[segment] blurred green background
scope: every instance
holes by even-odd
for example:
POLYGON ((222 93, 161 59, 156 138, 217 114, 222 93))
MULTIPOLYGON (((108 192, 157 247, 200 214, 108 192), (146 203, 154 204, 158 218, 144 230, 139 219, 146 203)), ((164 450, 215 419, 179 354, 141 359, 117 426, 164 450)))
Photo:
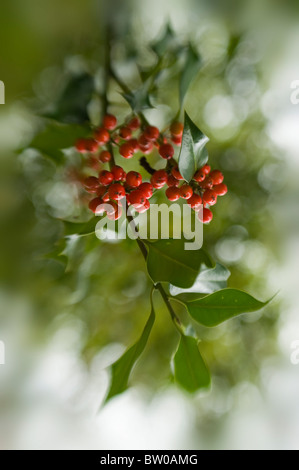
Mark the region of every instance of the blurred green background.
MULTIPOLYGON (((6 85, 6 104, 0 107, 0 338, 6 344, 6 365, 0 367, 0 448, 239 448, 298 448, 298 405, 295 398, 298 390, 298 370, 289 360, 291 342, 299 338, 296 306, 298 270, 298 109, 289 102, 291 82, 299 78, 296 50, 298 40, 296 3, 175 0, 153 1, 73 1, 1 0, 0 78, 6 85), (135 49, 145 64, 150 58, 146 45, 161 34, 168 20, 181 40, 191 40, 204 59, 204 67, 192 85, 185 104, 187 111, 209 138, 210 164, 223 170, 230 192, 216 207, 214 221, 204 232, 205 245, 216 259, 228 266, 233 273, 229 285, 243 289, 264 300, 280 290, 278 298, 261 313, 242 317, 210 331, 200 330, 203 353, 213 372, 213 390, 192 400, 170 386, 169 359, 178 338, 157 296, 157 322, 145 355, 134 371, 132 382, 138 386, 115 400, 101 414, 96 413, 108 383, 106 368, 138 335, 148 314, 150 284, 145 273, 143 260, 133 242, 102 244, 93 236, 68 242, 68 266, 46 258, 61 233, 61 225, 55 218, 72 216, 74 189, 48 160, 29 152, 18 155, 15 150, 27 144, 39 121, 33 110, 54 98, 66 73, 82 69, 97 70, 103 58, 105 24, 113 22, 120 43, 115 52, 116 65, 127 80, 136 78, 135 49), (131 76, 125 60, 128 54, 135 75, 131 76)), ((161 101, 175 110, 177 105, 175 79, 158 91, 161 101)), ((149 119, 155 119, 156 113, 148 113, 149 119)))

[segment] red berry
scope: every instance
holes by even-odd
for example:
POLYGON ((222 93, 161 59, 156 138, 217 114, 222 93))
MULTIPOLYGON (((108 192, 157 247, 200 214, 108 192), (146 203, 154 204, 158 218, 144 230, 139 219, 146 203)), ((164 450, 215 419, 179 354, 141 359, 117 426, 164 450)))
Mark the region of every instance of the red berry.
POLYGON ((213 188, 215 192, 218 196, 223 196, 227 194, 228 190, 227 186, 223 183, 222 183, 218 185, 217 185, 213 188))
POLYGON ((149 141, 145 136, 143 133, 138 140, 139 148, 143 153, 148 154, 152 152, 153 148, 153 142, 149 141))
POLYGON ((107 190, 107 188, 103 186, 99 186, 98 190, 97 191, 97 195, 102 198, 106 194, 107 190))
POLYGON ((110 134, 109 133, 106 129, 102 128, 98 128, 94 133, 94 137, 97 142, 101 145, 105 144, 105 143, 109 142, 110 138, 110 134))
POLYGON ((109 188, 108 192, 110 199, 115 200, 120 200, 124 198, 126 194, 124 187, 119 183, 113 183, 109 188))
POLYGON ((122 167, 118 166, 114 166, 111 170, 111 172, 113 175, 114 182, 115 181, 124 181, 126 177, 126 174, 122 167))
POLYGON ((173 187, 169 187, 166 191, 166 194, 167 198, 171 201, 175 201, 179 199, 181 195, 180 189, 174 186, 171 186, 173 187))
POLYGON ((187 184, 183 184, 180 189, 180 194, 183 199, 187 199, 187 200, 191 198, 193 194, 193 190, 192 187, 187 184))
POLYGON ((210 173, 211 169, 212 168, 208 165, 205 165, 201 170, 207 175, 210 173))
POLYGON ((212 189, 213 187, 213 182, 211 178, 210 177, 206 177, 206 178, 201 184, 200 182, 200 186, 204 189, 212 189))
POLYGON ((107 204, 105 204, 105 210, 107 213, 107 215, 111 215, 115 213, 118 209, 118 205, 117 203, 113 201, 109 201, 109 203, 107 204))
POLYGON ((138 117, 134 117, 129 121, 128 126, 129 128, 134 131, 140 128, 141 123, 138 117))
POLYGON ((135 208, 137 212, 141 213, 145 213, 146 211, 150 209, 150 204, 148 200, 144 200, 146 201, 140 206, 136 206, 135 208))
POLYGON ((109 202, 110 200, 109 194, 107 191, 103 196, 102 198, 105 203, 109 202))
POLYGON ((174 186, 178 187, 179 183, 179 179, 178 181, 173 175, 169 175, 167 181, 167 185, 170 187, 174 186))
POLYGON ((121 218, 122 214, 122 210, 121 206, 118 206, 117 210, 113 213, 109 214, 107 212, 107 218, 110 220, 119 220, 121 218))
POLYGON ((160 133, 158 128, 153 126, 149 126, 145 128, 144 134, 145 136, 148 140, 153 141, 157 140, 159 137, 160 133))
POLYGON ((97 215, 102 215, 105 211, 104 205, 104 201, 99 197, 96 198, 90 201, 89 205, 89 209, 97 215))
POLYGON ((218 185, 222 183, 224 179, 224 177, 221 171, 217 170, 213 170, 209 175, 212 180, 214 185, 218 185))
POLYGON ((86 150, 89 152, 93 153, 97 151, 99 146, 99 145, 97 141, 93 139, 86 139, 86 150))
POLYGON ((184 179, 180 173, 178 167, 176 167, 172 169, 172 175, 178 180, 182 180, 184 179))
POLYGON ((168 176, 165 170, 157 170, 153 175, 151 179, 151 182, 154 188, 159 189, 163 187, 166 183, 168 178, 168 176))
POLYGON ((174 149, 172 145, 167 143, 160 146, 159 152, 162 158, 166 159, 170 159, 173 157, 174 153, 174 149))
POLYGON ((200 212, 199 211, 198 217, 200 221, 206 224, 211 222, 213 218, 213 214, 209 209, 205 208, 204 208, 202 213, 200 212))
POLYGON ((86 190, 91 193, 96 193, 98 188, 99 188, 99 182, 98 178, 94 177, 91 176, 91 177, 86 178, 83 183, 86 190))
POLYGON ((105 163, 111 161, 111 156, 110 152, 106 151, 102 151, 99 157, 100 161, 103 163, 105 163))
POLYGON ((175 145, 180 146, 182 143, 182 137, 171 136, 173 137, 171 139, 172 141, 175 145))
POLYGON ((211 206, 215 205, 217 202, 217 194, 214 190, 208 189, 208 191, 207 189, 203 195, 203 200, 204 204, 207 204, 211 206))
POLYGON ((78 139, 75 144, 75 147, 78 152, 83 153, 87 152, 86 144, 86 140, 88 139, 78 139))
POLYGON ((86 164, 86 165, 95 170, 98 171, 101 167, 99 160, 95 157, 94 156, 90 156, 87 161, 86 164))
POLYGON ((195 210, 199 208, 202 203, 202 199, 200 195, 194 193, 190 199, 188 199, 188 206, 189 204, 191 208, 195 210))
POLYGON ((144 205, 144 204, 146 200, 144 193, 138 189, 136 189, 129 194, 128 199, 129 203, 133 205, 135 208, 140 206, 144 205))
POLYGON ((99 177, 99 181, 103 186, 107 186, 113 182, 113 174, 111 172, 104 170, 100 173, 99 177))
POLYGON ((139 172, 131 171, 127 173, 126 180, 126 182, 130 188, 136 188, 141 185, 142 181, 142 177, 139 172))
POLYGON ((152 197, 153 193, 153 187, 151 183, 149 183, 145 182, 140 185, 138 189, 143 192, 144 195, 146 199, 150 199, 152 197))
POLYGON ((110 114, 107 114, 103 119, 103 127, 108 130, 114 130, 117 124, 117 120, 115 116, 110 114))
POLYGON ((177 137, 181 137, 183 133, 184 127, 182 123, 178 122, 173 122, 170 127, 170 131, 173 136, 177 137))
POLYGON ((131 143, 128 142, 121 145, 119 149, 120 154, 125 158, 128 159, 132 158, 134 153, 134 148, 131 143))
POLYGON ((206 178, 206 174, 204 173, 202 169, 200 170, 198 170, 195 174, 193 178, 196 181, 200 183, 202 183, 205 179, 206 178))
POLYGON ((131 139, 132 135, 132 130, 128 127, 124 127, 120 129, 119 134, 122 139, 127 140, 131 139))
POLYGON ((139 144, 137 139, 131 139, 127 142, 134 148, 134 152, 137 152, 139 149, 139 144))

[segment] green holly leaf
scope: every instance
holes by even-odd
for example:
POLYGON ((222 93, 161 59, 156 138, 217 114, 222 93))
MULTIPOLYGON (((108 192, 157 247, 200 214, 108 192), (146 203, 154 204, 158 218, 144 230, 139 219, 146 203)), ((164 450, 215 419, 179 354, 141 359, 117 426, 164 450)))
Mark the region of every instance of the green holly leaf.
POLYGON ((199 323, 207 327, 213 327, 218 325, 225 321, 245 313, 257 311, 266 306, 270 301, 264 302, 259 301, 250 295, 242 291, 234 289, 224 289, 207 296, 186 303, 187 310, 193 319, 199 323))
POLYGON ((145 109, 148 109, 153 107, 151 103, 150 89, 152 85, 151 79, 147 79, 140 88, 136 90, 129 93, 123 93, 122 95, 127 101, 134 112, 137 113, 145 109))
POLYGON ((194 283, 200 270, 204 266, 209 268, 213 267, 213 262, 207 253, 203 249, 190 251, 184 249, 185 239, 160 240, 155 242, 150 242, 146 241, 148 248, 147 268, 151 278, 155 283, 160 282, 169 282, 175 286, 186 288, 190 288, 194 283))
POLYGON ((89 118, 87 109, 93 95, 95 87, 94 79, 89 73, 83 73, 83 74, 72 76, 67 83, 61 95, 55 104, 52 112, 46 113, 43 115, 64 123, 74 123, 81 124, 89 121, 89 118))
POLYGON ((227 287, 227 281, 230 276, 230 272, 227 268, 217 262, 215 267, 211 269, 206 268, 201 270, 196 279, 192 287, 187 289, 183 289, 172 285, 170 285, 170 294, 173 296, 184 294, 193 294, 197 293, 202 294, 209 294, 225 288, 227 287))
POLYGON ((202 389, 210 387, 211 381, 210 374, 199 350, 197 338, 181 334, 179 345, 173 360, 174 368, 174 377, 176 382, 187 391, 190 393, 195 393, 202 389))
POLYGON ((90 132, 88 127, 75 124, 63 124, 53 121, 48 121, 46 125, 33 139, 28 146, 28 148, 32 148, 38 150, 43 155, 49 158, 57 164, 62 164, 64 161, 64 155, 62 150, 70 148, 74 145, 77 139, 82 137, 86 137, 90 132))
POLYGON ((121 356, 111 367, 111 381, 108 393, 104 403, 106 403, 112 398, 117 395, 123 393, 128 387, 128 383, 130 375, 134 366, 146 347, 155 319, 155 315, 152 298, 151 299, 151 307, 152 305, 151 313, 143 331, 141 336, 138 341, 121 356))
POLYGON ((180 80, 180 103, 182 107, 185 96, 188 90, 190 85, 198 73, 202 66, 202 61, 200 56, 191 44, 190 44, 188 48, 186 59, 180 80))
POLYGON ((87 236, 93 234, 95 234, 96 226, 100 219, 99 217, 92 217, 89 221, 85 222, 81 222, 79 223, 75 222, 63 221, 64 227, 64 235, 67 237, 76 235, 76 236, 80 237, 87 236))
POLYGON ((179 157, 179 169, 182 175, 187 182, 191 181, 192 178, 197 170, 203 167, 208 162, 208 153, 206 147, 206 145, 209 139, 194 123, 190 118, 187 113, 185 113, 184 130, 181 149, 179 157))
POLYGON ((169 49, 173 48, 174 44, 176 41, 176 37, 170 25, 171 24, 168 24, 161 38, 151 44, 151 47, 158 57, 162 58, 167 51, 169 51, 169 49))

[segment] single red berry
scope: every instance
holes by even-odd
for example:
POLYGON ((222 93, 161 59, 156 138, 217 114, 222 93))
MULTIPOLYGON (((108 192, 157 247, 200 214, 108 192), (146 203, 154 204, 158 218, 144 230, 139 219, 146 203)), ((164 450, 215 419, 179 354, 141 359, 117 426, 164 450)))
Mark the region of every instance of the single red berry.
POLYGON ((131 171, 127 173, 126 180, 127 185, 132 188, 136 188, 141 185, 142 181, 142 177, 139 172, 131 171))
POLYGON ((137 139, 131 139, 127 142, 133 147, 135 153, 136 152, 139 150, 139 144, 137 139))
POLYGON ((224 177, 221 171, 217 170, 213 170, 209 175, 212 180, 214 185, 218 185, 222 183, 223 183, 224 177))
POLYGON ((98 190, 97 188, 97 195, 102 198, 103 198, 104 194, 105 195, 107 191, 107 187, 102 186, 99 186, 98 190))
POLYGON ((174 144, 178 146, 180 146, 182 143, 182 137, 180 137, 172 136, 171 139, 174 144))
POLYGON ((112 214, 108 213, 107 212, 107 217, 108 219, 113 221, 115 220, 119 220, 121 218, 122 214, 122 210, 121 206, 118 206, 115 212, 111 213, 112 214))
POLYGON ((202 168, 201 170, 198 170, 195 174, 193 178, 196 182, 201 183, 205 180, 206 176, 207 175, 203 172, 202 168))
POLYGON ((105 210, 107 213, 107 215, 111 215, 115 213, 118 209, 118 205, 117 203, 113 201, 109 201, 109 203, 105 204, 105 210))
POLYGON ((98 188, 99 188, 99 182, 98 178, 94 177, 91 176, 91 177, 86 178, 83 183, 86 190, 91 193, 96 193, 98 188))
POLYGON ((203 211, 198 213, 198 217, 201 222, 206 224, 211 222, 213 218, 213 214, 210 209, 204 208, 203 211))
POLYGON ((204 189, 212 189, 213 187, 213 182, 211 178, 210 177, 206 177, 204 181, 200 183, 200 186, 204 189))
POLYGON ((86 147, 86 143, 87 139, 85 139, 81 138, 76 141, 75 146, 76 150, 81 153, 84 153, 88 151, 86 147))
POLYGON ((172 170, 172 175, 178 180, 182 180, 184 179, 180 173, 178 167, 174 167, 172 170))
POLYGON ((99 145, 97 141, 93 139, 86 139, 86 149, 88 152, 95 153, 98 149, 99 145))
POLYGON ((170 127, 170 131, 173 136, 176 137, 181 137, 183 133, 184 127, 182 123, 178 122, 173 122, 170 127))
POLYGON ((128 126, 129 128, 134 131, 140 128, 141 123, 139 118, 138 117, 134 117, 129 121, 128 126))
POLYGON ((130 140, 132 136, 132 130, 128 127, 122 127, 119 132, 120 137, 125 140, 130 140))
POLYGON ((105 211, 104 205, 104 201, 99 197, 96 198, 90 201, 89 205, 89 209, 97 215, 102 215, 105 211))
POLYGON ((212 168, 208 165, 205 165, 201 170, 207 175, 210 173, 211 169, 212 168))
POLYGON ((112 203, 110 200, 109 204, 106 204, 105 206, 107 214, 107 218, 110 220, 117 220, 121 217, 122 213, 122 208, 116 203, 112 201, 112 203))
POLYGON ((128 159, 132 158, 134 153, 134 148, 131 143, 127 142, 127 143, 122 144, 119 149, 120 154, 125 158, 128 159))
POLYGON ((217 202, 217 194, 214 190, 210 189, 207 189, 203 195, 203 200, 204 204, 207 204, 211 206, 215 205, 217 202))
POLYGON ((117 120, 115 116, 110 114, 107 114, 103 119, 103 127, 108 130, 114 130, 117 124, 117 120))
POLYGON ((181 196, 181 194, 180 189, 174 186, 171 187, 170 187, 166 190, 166 194, 167 198, 171 201, 175 201, 179 199, 181 196))
POLYGON ((171 187, 173 186, 178 187, 179 183, 179 179, 178 181, 173 175, 169 175, 167 180, 167 184, 170 188, 171 187))
POLYGON ((143 153, 148 154, 152 152, 153 148, 153 142, 149 141, 145 136, 143 133, 138 140, 139 148, 143 153))
POLYGON ((165 159, 170 159, 173 157, 174 153, 174 149, 172 145, 167 143, 163 144, 162 144, 159 149, 160 156, 165 159))
POLYGON ((152 197, 153 193, 153 187, 151 183, 145 182, 146 183, 142 183, 138 188, 141 192, 142 191, 146 199, 150 199, 152 197))
POLYGON ((191 198, 193 194, 193 190, 192 187, 187 184, 183 184, 180 189, 180 194, 183 199, 187 199, 187 200, 191 198))
POLYGON ((227 186, 223 183, 222 183, 218 185, 217 185, 213 188, 217 195, 219 196, 223 196, 227 194, 228 190, 227 186))
POLYGON ((111 156, 110 152, 106 151, 102 151, 100 154, 99 158, 102 163, 105 163, 111 161, 111 156))
POLYGON ((87 166, 97 171, 99 171, 101 167, 99 160, 94 156, 89 156, 89 157, 86 163, 87 166))
POLYGON ((111 169, 111 174, 112 172, 113 176, 114 181, 124 181, 126 177, 126 173, 121 166, 115 166, 111 169))
POLYGON ((156 141, 159 137, 160 133, 158 128, 153 126, 147 126, 144 132, 145 137, 149 140, 152 141, 156 141))
POLYGON ((159 189, 163 187, 166 183, 168 178, 168 176, 165 170, 157 170, 153 175, 151 179, 151 182, 154 188, 159 189))
POLYGON ((108 191, 103 195, 103 196, 102 198, 105 203, 109 202, 110 200, 110 199, 108 191))
POLYGON ((146 211, 150 209, 150 204, 148 200, 145 200, 145 201, 142 205, 134 207, 135 208, 137 212, 141 213, 145 213, 146 211))
POLYGON ((109 188, 108 192, 110 199, 115 200, 120 200, 124 198, 126 194, 124 187, 119 183, 113 183, 109 188))
POLYGON ((141 206, 145 203, 146 199, 144 193, 138 189, 136 189, 129 194, 128 199, 129 203, 135 207, 135 208, 141 206))
POLYGON ((195 210, 200 208, 200 206, 202 203, 202 199, 200 195, 194 193, 190 199, 188 199, 188 206, 189 204, 191 208, 195 210))
POLYGON ((113 174, 109 171, 104 170, 100 173, 99 177, 99 181, 103 186, 107 186, 113 182, 113 174))
POLYGON ((109 133, 106 129, 102 128, 98 128, 94 133, 94 137, 97 142, 101 145, 105 144, 105 143, 109 142, 110 138, 110 134, 109 133))

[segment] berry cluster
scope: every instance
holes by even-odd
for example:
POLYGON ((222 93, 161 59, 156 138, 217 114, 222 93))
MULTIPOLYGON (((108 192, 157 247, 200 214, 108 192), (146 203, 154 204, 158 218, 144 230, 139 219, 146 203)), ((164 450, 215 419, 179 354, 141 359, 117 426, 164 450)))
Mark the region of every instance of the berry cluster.
POLYGON ((98 178, 92 176, 85 179, 83 184, 87 192, 91 194, 96 194, 96 197, 90 201, 89 208, 97 215, 102 215, 106 213, 108 218, 112 220, 116 220, 120 218, 122 214, 122 209, 118 202, 125 198, 128 205, 132 205, 137 212, 141 213, 146 212, 150 207, 149 200, 153 194, 153 187, 150 183, 142 181, 142 177, 140 173, 133 171, 126 173, 122 167, 114 165, 110 171, 106 170, 101 171, 98 178))
POLYGON ((174 145, 180 146, 182 142, 183 130, 183 124, 179 122, 172 123, 168 132, 161 133, 158 128, 147 124, 143 125, 139 117, 135 116, 129 118, 124 125, 118 126, 116 117, 110 114, 104 117, 101 127, 95 129, 91 138, 79 139, 75 145, 78 152, 88 155, 88 165, 95 170, 101 170, 98 176, 90 176, 84 179, 83 186, 87 192, 97 196, 89 202, 89 208, 97 215, 107 214, 108 218, 115 220, 119 219, 122 213, 119 201, 126 198, 127 204, 133 206, 135 210, 141 213, 147 211, 150 207, 149 200, 155 191, 167 185, 166 196, 171 201, 176 201, 180 198, 184 198, 193 210, 198 211, 202 203, 204 208, 202 217, 199 213, 200 220, 204 223, 208 223, 212 220, 213 215, 209 207, 215 205, 218 197, 226 194, 227 190, 222 173, 218 170, 211 171, 210 165, 206 165, 196 172, 190 184, 184 182, 174 158, 175 150, 174 145), (146 162, 144 166, 152 176, 150 182, 144 182, 140 173, 136 171, 127 172, 120 166, 115 165, 112 153, 117 146, 121 158, 131 159, 137 152, 141 152, 145 155, 151 154, 155 149, 159 153, 160 157, 167 161, 165 169, 155 171, 147 163, 144 156, 142 160, 146 162), (102 170, 102 164, 109 163, 109 170, 102 170))
POLYGON ((203 205, 203 215, 199 214, 200 219, 203 223, 207 223, 211 222, 213 215, 208 206, 216 205, 218 196, 224 196, 227 192, 227 186, 223 183, 224 177, 222 173, 218 170, 211 171, 211 167, 206 165, 195 173, 191 182, 188 184, 184 182, 182 177, 176 164, 175 164, 169 173, 165 170, 159 170, 154 173, 151 179, 154 188, 159 189, 166 185, 168 186, 166 193, 167 198, 171 201, 176 201, 181 198, 185 199, 192 209, 198 212, 202 203, 203 205))

